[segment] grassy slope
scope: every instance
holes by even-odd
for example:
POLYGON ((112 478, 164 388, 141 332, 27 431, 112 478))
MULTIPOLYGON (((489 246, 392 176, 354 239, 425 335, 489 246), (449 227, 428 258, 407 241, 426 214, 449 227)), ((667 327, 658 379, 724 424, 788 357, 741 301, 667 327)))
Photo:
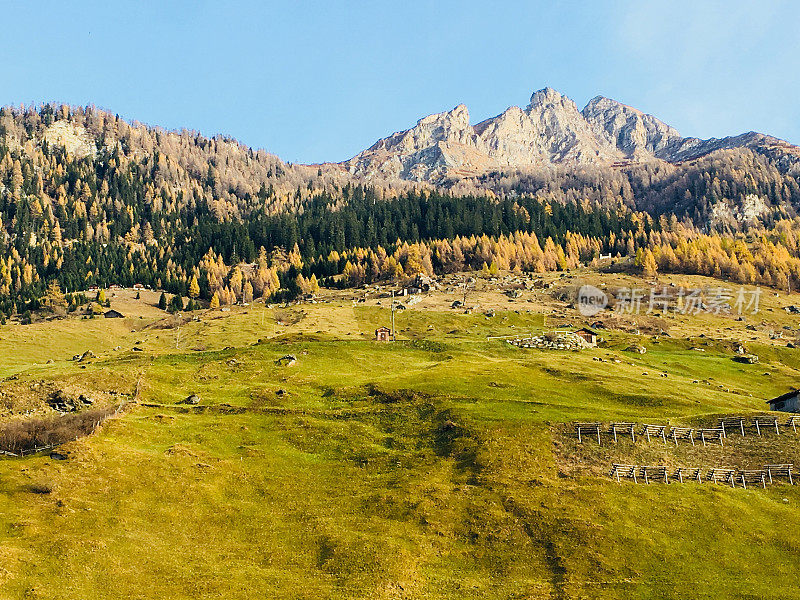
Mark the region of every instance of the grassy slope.
MULTIPOLYGON (((644 356, 624 352, 632 336, 609 332, 609 347, 577 353, 518 350, 485 337, 542 327, 540 314, 457 315, 436 306, 397 315, 405 337, 443 342, 444 348, 408 343, 379 345, 366 339, 387 314, 378 307, 338 303, 285 310, 251 307, 173 329, 146 328, 159 314, 130 303, 125 321, 71 321, 0 329, 1 373, 20 373, 21 380, 64 379, 93 386, 129 386, 143 372, 142 405, 103 426, 99 433, 69 445, 70 460, 0 460, 0 598, 565 598, 792 597, 800 534, 792 524, 800 494, 786 485, 751 491, 708 486, 614 485, 602 473, 608 461, 636 454, 674 462, 734 460, 750 446, 737 439, 727 455, 718 450, 578 446, 561 436, 564 421, 587 419, 689 422, 716 414, 763 411, 763 399, 788 387, 798 375, 797 351, 755 340, 748 347, 763 359, 757 366, 732 363, 726 344, 682 336, 642 341, 650 349, 644 356), (89 347, 100 356, 84 368, 65 360, 89 347), (201 408, 175 404, 191 392, 202 395, 201 408), (290 352, 299 359, 293 367, 279 367, 274 360, 290 352), (31 484, 52 486, 50 494, 32 493, 31 484), (705 353, 689 349, 708 342, 705 353), (146 351, 129 352, 136 342, 146 351), (593 361, 617 357, 621 363, 593 361)), ((762 448, 800 465, 796 437, 787 436, 762 448)), ((675 324, 690 334, 718 324, 697 319, 675 324)))

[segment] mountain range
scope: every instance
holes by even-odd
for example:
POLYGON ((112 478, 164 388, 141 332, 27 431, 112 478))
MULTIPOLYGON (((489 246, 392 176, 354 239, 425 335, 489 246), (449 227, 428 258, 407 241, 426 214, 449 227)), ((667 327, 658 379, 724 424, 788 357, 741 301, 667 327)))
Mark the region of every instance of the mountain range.
MULTIPOLYGON (((734 235, 775 231, 790 256, 800 255, 800 219, 800 149, 774 137, 752 132, 729 138, 705 140, 686 138, 660 120, 608 98, 596 97, 581 111, 573 101, 549 88, 534 93, 526 109, 514 107, 472 126, 466 106, 421 119, 413 128, 386 137, 348 161, 314 165, 292 164, 223 136, 207 137, 192 131, 172 131, 127 121, 103 109, 52 104, 0 108, 0 317, 35 309, 47 285, 56 280, 64 291, 84 290, 89 285, 140 283, 186 295, 195 276, 204 299, 247 300, 242 275, 257 294, 283 301, 313 287, 312 276, 326 284, 339 276, 353 284, 420 272, 506 263, 505 254, 490 252, 487 240, 516 235, 535 235, 519 248, 526 269, 561 268, 604 254, 630 255, 672 237, 660 267, 701 272, 696 256, 672 260, 683 252, 677 241, 711 232, 734 235), (435 251, 417 248, 418 258, 405 245, 437 240, 443 245, 435 251), (447 246, 481 238, 481 250, 447 246), (535 260, 537 246, 548 260, 535 260)), ((738 281, 776 282, 782 258, 739 272, 746 253, 739 248, 735 260, 719 258, 720 269, 738 281)))
POLYGON ((574 101, 550 87, 534 92, 526 109, 513 106, 496 116, 472 125, 467 107, 461 104, 449 111, 428 116, 419 120, 414 127, 383 138, 341 165, 350 175, 363 180, 401 180, 441 184, 475 177, 491 172, 528 171, 556 166, 568 168, 586 166, 611 167, 656 161, 678 163, 698 158, 723 149, 747 148, 782 161, 785 167, 796 167, 800 161, 800 149, 777 138, 754 132, 718 139, 702 139, 681 136, 677 130, 654 117, 617 101, 600 96, 593 98, 581 111, 574 101))

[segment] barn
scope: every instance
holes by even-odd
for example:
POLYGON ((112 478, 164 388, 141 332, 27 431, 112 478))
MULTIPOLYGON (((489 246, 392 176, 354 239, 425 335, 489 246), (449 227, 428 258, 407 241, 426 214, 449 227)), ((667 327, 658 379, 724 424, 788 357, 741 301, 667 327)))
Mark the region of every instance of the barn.
POLYGON ((590 346, 596 346, 597 342, 597 333, 593 330, 585 327, 572 332, 580 337, 590 346))
POLYGON ((382 326, 375 330, 375 335, 376 341, 382 342, 386 342, 390 341, 391 337, 391 331, 388 327, 382 326))
POLYGON ((766 401, 772 411, 778 411, 796 413, 800 412, 800 390, 793 390, 780 396, 766 401))
POLYGON ((102 315, 106 318, 124 318, 124 315, 118 311, 112 309, 106 312, 102 315))

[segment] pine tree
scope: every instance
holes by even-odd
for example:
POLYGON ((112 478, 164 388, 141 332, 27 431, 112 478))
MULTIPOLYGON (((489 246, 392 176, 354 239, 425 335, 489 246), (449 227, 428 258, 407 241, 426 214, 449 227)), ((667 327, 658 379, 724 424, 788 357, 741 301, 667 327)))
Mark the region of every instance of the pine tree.
POLYGON ((166 296, 164 292, 162 292, 159 299, 158 304, 158 308, 162 310, 166 310, 167 308, 167 301, 166 296))
POLYGON ((180 294, 175 294, 171 299, 169 303, 169 308, 170 312, 178 312, 184 310, 184 305, 183 300, 180 294))

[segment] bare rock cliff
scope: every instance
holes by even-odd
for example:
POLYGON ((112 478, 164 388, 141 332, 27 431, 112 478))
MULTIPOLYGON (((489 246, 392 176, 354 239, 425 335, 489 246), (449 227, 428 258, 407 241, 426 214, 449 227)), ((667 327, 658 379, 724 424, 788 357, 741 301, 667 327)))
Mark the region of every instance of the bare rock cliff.
POLYGON ((379 140, 371 147, 341 164, 351 175, 364 180, 400 180, 439 183, 477 176, 490 171, 528 171, 556 166, 607 166, 636 162, 659 161, 677 162, 693 159, 721 149, 744 147, 791 154, 790 160, 797 162, 796 148, 772 137, 752 132, 733 137, 705 140, 683 137, 673 128, 654 117, 617 101, 600 96, 593 98, 581 112, 573 101, 550 87, 534 93, 525 109, 513 106, 496 116, 471 126, 468 108, 462 104, 449 111, 428 116, 419 120, 414 127, 379 140))

